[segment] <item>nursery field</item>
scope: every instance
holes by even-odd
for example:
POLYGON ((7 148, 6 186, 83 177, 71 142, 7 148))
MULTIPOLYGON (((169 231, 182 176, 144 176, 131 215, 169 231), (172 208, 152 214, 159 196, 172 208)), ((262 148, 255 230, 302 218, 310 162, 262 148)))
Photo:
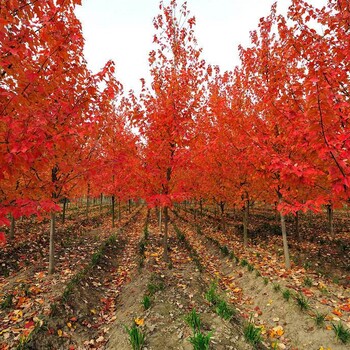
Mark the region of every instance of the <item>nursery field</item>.
MULTIPOLYGON (((120 68, 125 76, 135 73, 105 56, 97 71, 92 70, 87 58, 83 28, 95 33, 96 20, 82 24, 76 14, 80 6, 90 12, 83 0, 0 0, 0 350, 87 350, 91 349, 136 350, 246 350, 250 349, 299 350, 343 350, 350 348, 350 0, 306 1, 302 0, 276 1, 249 32, 250 44, 228 49, 237 52, 239 63, 228 69, 206 58, 196 36, 196 18, 190 11, 191 1, 160 0, 152 21, 154 32, 149 38, 150 51, 141 57, 119 47, 118 40, 138 46, 129 36, 136 29, 148 34, 138 21, 137 13, 147 12, 135 2, 92 1, 92 16, 106 14, 101 24, 109 33, 98 37, 102 49, 94 47, 95 56, 123 51, 127 57, 141 59, 148 68, 129 92, 123 89, 128 84, 119 80, 120 68), (132 4, 131 18, 118 24, 108 7, 114 3, 132 4), (119 29, 114 33, 107 21, 112 20, 119 29), (280 12, 281 3, 288 6, 288 11, 280 12), (127 22, 132 24, 132 31, 122 27, 127 22)), ((214 6, 224 12, 214 1, 204 1, 202 7, 214 6)), ((240 13, 239 0, 228 2, 240 13)), ((221 44, 220 36, 214 35, 215 44, 221 44)), ((225 29, 224 35, 231 40, 232 33, 225 29)))
POLYGON ((243 216, 241 211, 227 211, 224 222, 211 207, 199 209, 187 203, 173 207, 169 214, 169 230, 168 261, 163 260, 163 226, 159 224, 159 211, 141 205, 122 206, 114 229, 108 204, 91 206, 88 218, 86 208, 72 206, 67 209, 65 224, 58 224, 56 243, 56 273, 48 274, 47 244, 48 222, 25 219, 16 223, 15 238, 0 251, 1 275, 1 300, 0 319, 1 349, 260 349, 347 349, 349 345, 350 308, 349 275, 350 244, 348 211, 336 211, 334 217, 335 237, 329 238, 326 216, 322 213, 299 215, 299 239, 293 232, 294 218, 287 218, 292 266, 290 270, 285 269, 280 235, 273 210, 261 207, 251 208, 247 248, 243 247, 242 224, 243 216))

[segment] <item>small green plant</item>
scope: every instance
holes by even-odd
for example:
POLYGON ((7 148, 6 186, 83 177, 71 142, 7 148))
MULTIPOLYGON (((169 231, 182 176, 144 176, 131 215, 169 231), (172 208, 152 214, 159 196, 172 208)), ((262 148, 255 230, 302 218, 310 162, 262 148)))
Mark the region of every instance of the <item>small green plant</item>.
POLYGON ((303 282, 304 286, 309 287, 311 287, 313 283, 313 281, 310 277, 306 276, 308 277, 305 277, 303 282))
POLYGON ((144 255, 146 248, 146 244, 144 240, 141 240, 139 243, 139 253, 140 255, 144 255))
POLYGON ((235 255, 233 251, 231 251, 229 255, 229 259, 233 261, 234 259, 235 261, 235 255))
POLYGON ((143 233, 144 233, 144 237, 146 241, 147 240, 149 235, 148 226, 149 225, 145 225, 143 233))
POLYGON ((192 345, 194 350, 208 350, 210 347, 210 340, 212 336, 212 332, 210 332, 206 335, 205 335, 201 332, 197 332, 199 333, 195 333, 189 340, 192 345))
POLYGON ((273 288, 275 292, 279 292, 281 289, 281 288, 280 284, 276 283, 273 283, 273 288))
POLYGON ((254 270, 254 266, 250 264, 248 264, 247 267, 249 272, 252 272, 254 270))
POLYGON ((10 293, 6 295, 0 305, 0 309, 5 309, 9 308, 13 306, 13 299, 14 295, 10 293))
POLYGON ((235 313, 234 309, 233 309, 227 305, 226 301, 222 300, 218 302, 216 309, 216 313, 222 318, 226 320, 230 320, 235 313))
POLYGON ((315 316, 314 317, 315 324, 319 327, 324 327, 325 323, 325 321, 327 314, 323 314, 323 313, 316 312, 315 316))
POLYGON ((251 321, 251 317, 249 321, 245 326, 243 331, 244 333, 244 337, 248 343, 252 344, 254 346, 258 345, 262 340, 261 332, 261 328, 255 326, 253 322, 251 321))
POLYGON ((212 283, 210 287, 206 293, 205 292, 205 297, 209 303, 213 304, 211 305, 217 305, 220 300, 220 298, 217 293, 217 285, 214 283, 212 283))
POLYGON ((145 295, 142 300, 141 303, 143 306, 145 310, 149 309, 151 305, 151 300, 149 296, 147 295, 145 295))
POLYGON ((289 289, 285 289, 282 293, 283 298, 287 301, 289 301, 291 297, 291 291, 289 289))
POLYGON ((58 314, 58 307, 57 303, 54 303, 50 304, 50 316, 53 317, 57 316, 58 314))
POLYGON ((73 285, 72 281, 68 283, 62 295, 62 301, 65 303, 69 301, 70 297, 73 293, 74 283, 73 285))
POLYGON ((346 344, 350 342, 350 330, 344 326, 340 321, 338 324, 332 324, 332 327, 335 333, 336 339, 340 341, 344 344, 346 344))
POLYGON ((154 283, 149 283, 147 287, 148 291, 151 296, 155 294, 156 292, 164 290, 165 287, 163 282, 161 280, 160 282, 154 283))
POLYGON ((186 315, 185 320, 188 325, 192 328, 194 334, 200 332, 201 323, 199 313, 198 315, 195 309, 193 309, 190 313, 186 315))
POLYGON ((145 337, 141 330, 137 326, 135 323, 131 328, 125 327, 126 330, 129 336, 129 341, 131 345, 133 350, 140 350, 143 348, 145 337))
POLYGON ((310 309, 310 306, 309 299, 305 297, 302 293, 299 293, 296 297, 296 302, 299 307, 302 311, 306 311, 310 309))
POLYGON ((263 281, 266 286, 269 282, 269 279, 266 277, 265 278, 264 276, 263 281))
POLYGON ((248 265, 248 261, 246 259, 242 259, 240 263, 241 266, 244 267, 248 265))
POLYGON ((102 250, 100 250, 96 252, 92 255, 91 264, 93 266, 95 266, 99 264, 100 260, 101 260, 103 255, 102 250))
POLYGON ((228 256, 229 254, 229 250, 227 246, 226 245, 221 247, 220 248, 220 249, 222 253, 224 256, 228 256))
POLYGON ((260 271, 256 270, 256 274, 255 272, 256 277, 261 277, 261 275, 260 271))

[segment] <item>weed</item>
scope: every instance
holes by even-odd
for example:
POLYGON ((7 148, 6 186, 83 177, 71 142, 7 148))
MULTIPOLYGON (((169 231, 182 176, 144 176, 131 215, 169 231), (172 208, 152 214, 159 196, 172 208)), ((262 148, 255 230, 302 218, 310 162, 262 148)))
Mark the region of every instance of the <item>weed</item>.
POLYGON ((282 293, 283 298, 287 301, 289 301, 291 297, 291 291, 289 289, 285 289, 282 293))
POLYGON ((244 337, 248 343, 252 344, 254 346, 258 345, 262 340, 261 332, 261 328, 256 327, 253 322, 252 323, 251 318, 248 323, 245 325, 244 330, 244 337))
POLYGON ((315 324, 319 327, 323 327, 325 324, 325 319, 327 315, 328 314, 324 314, 322 313, 316 312, 316 315, 314 317, 315 324))
POLYGON ((143 348, 145 337, 141 330, 134 324, 131 328, 125 327, 126 330, 129 336, 129 341, 131 345, 133 350, 140 350, 143 348))
POLYGON ((263 281, 266 286, 269 282, 269 279, 266 277, 265 278, 264 276, 263 281))
POLYGON ((91 264, 91 266, 95 266, 99 264, 99 263, 102 258, 103 254, 101 250, 100 250, 96 252, 92 255, 91 264))
POLYGON ((339 278, 337 277, 333 277, 332 282, 336 284, 339 284, 339 278))
POLYGON ((308 261, 306 261, 303 266, 304 266, 305 269, 308 269, 312 267, 312 264, 308 261))
POLYGON ((281 289, 281 288, 280 284, 276 283, 273 283, 273 288, 275 292, 279 292, 281 289))
POLYGON ((13 305, 13 299, 14 295, 10 293, 11 294, 7 294, 4 298, 0 305, 0 309, 4 309, 11 308, 13 305))
POLYGON ((114 234, 113 234, 108 238, 107 243, 107 244, 111 245, 115 245, 117 242, 117 236, 114 234))
POLYGON ((156 292, 164 290, 165 287, 163 282, 161 281, 157 283, 149 283, 147 287, 148 291, 151 296, 155 294, 156 292))
POLYGON ((142 300, 141 303, 143 306, 145 310, 149 309, 151 305, 151 300, 149 296, 145 295, 142 300))
POLYGON ((233 309, 227 305, 226 301, 222 300, 218 302, 216 309, 216 313, 222 318, 226 320, 230 320, 235 313, 234 309, 233 309))
POLYGON ((305 277, 303 282, 304 284, 304 286, 309 287, 311 287, 313 283, 313 280, 309 277, 305 277))
POLYGON ((196 312, 194 308, 190 313, 186 315, 185 320, 188 325, 192 328, 194 334, 199 333, 200 331, 201 323, 199 315, 196 312))
POLYGON ((241 266, 244 267, 248 265, 248 261, 246 259, 242 259, 240 263, 241 266))
POLYGON ((252 272, 254 270, 254 266, 250 264, 248 264, 247 267, 249 272, 252 272))
POLYGON ((146 248, 146 242, 145 244, 144 240, 141 240, 139 243, 139 253, 140 255, 144 255, 146 248))
POLYGON ((256 277, 261 277, 261 275, 260 271, 256 270, 256 274, 255 272, 256 277))
POLYGON ((336 339, 340 340, 342 343, 346 344, 350 342, 350 330, 344 326, 340 321, 337 325, 333 324, 332 325, 334 331, 336 336, 336 339))
POLYGON ((229 254, 229 250, 227 246, 226 245, 222 247, 220 247, 220 249, 221 251, 224 256, 228 256, 229 254))
POLYGON ((71 280, 71 282, 68 283, 62 295, 62 301, 65 303, 69 301, 70 297, 73 293, 73 289, 74 285, 71 280))
POLYGON ((52 303, 51 305, 50 303, 50 316, 53 317, 57 316, 58 314, 58 305, 56 303, 52 303))
POLYGON ((229 259, 233 261, 234 259, 235 261, 235 255, 233 251, 231 251, 229 255, 229 259))
POLYGON ((210 338, 212 337, 212 333, 210 332, 206 335, 200 332, 196 333, 189 339, 189 340, 192 345, 194 350, 208 350, 210 345, 210 338))
POLYGON ((302 311, 305 311, 310 309, 310 306, 309 299, 305 297, 302 293, 299 293, 296 297, 296 302, 298 306, 299 306, 302 311))
POLYGON ((144 228, 144 232, 143 230, 145 240, 147 240, 149 235, 148 226, 147 224, 144 228))
POLYGON ((217 293, 217 285, 214 283, 212 283, 210 287, 206 293, 205 292, 205 297, 208 301, 210 303, 213 305, 217 305, 220 300, 220 299, 217 293))

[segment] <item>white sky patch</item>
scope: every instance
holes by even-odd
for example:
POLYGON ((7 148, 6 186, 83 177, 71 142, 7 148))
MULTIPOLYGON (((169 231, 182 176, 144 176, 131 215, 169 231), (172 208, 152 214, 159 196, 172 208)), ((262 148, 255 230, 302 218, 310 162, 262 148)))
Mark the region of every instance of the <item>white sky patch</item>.
MULTIPOLYGON (((96 73, 111 58, 116 64, 116 76, 124 86, 125 91, 132 89, 139 92, 141 86, 140 79, 144 78, 148 81, 148 54, 152 48, 152 43, 155 32, 152 22, 154 17, 159 14, 159 0, 83 0, 82 5, 76 9, 76 13, 82 24, 85 41, 85 55, 89 68, 96 73)), ((275 0, 187 0, 189 12, 196 17, 195 33, 199 46, 203 48, 203 57, 208 63, 220 66, 221 70, 232 70, 239 63, 238 44, 247 47, 250 43, 249 32, 258 28, 259 19, 268 15, 271 7, 275 0)), ((278 0, 278 12, 286 13, 290 0, 278 0)), ((309 3, 320 7, 326 5, 326 0, 309 0, 309 3)))

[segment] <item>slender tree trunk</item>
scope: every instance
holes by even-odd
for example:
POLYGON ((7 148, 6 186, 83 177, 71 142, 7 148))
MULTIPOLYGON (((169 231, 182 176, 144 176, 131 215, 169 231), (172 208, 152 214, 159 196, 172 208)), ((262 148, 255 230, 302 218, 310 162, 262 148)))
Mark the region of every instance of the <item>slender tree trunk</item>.
POLYGON ((100 196, 100 200, 99 211, 100 217, 102 214, 102 205, 103 199, 103 195, 101 192, 100 196))
MULTIPOLYGON (((285 217, 281 210, 280 212, 281 226, 283 242, 284 255, 285 259, 285 265, 288 270, 291 268, 290 258, 288 245, 286 228, 285 217)), ((282 194, 279 192, 278 191, 279 203, 282 203, 282 194)))
POLYGON ((88 184, 87 195, 86 210, 86 218, 89 219, 89 215, 90 201, 89 194, 90 196, 90 184, 88 184))
POLYGON ((164 261, 168 262, 169 261, 168 252, 168 223, 169 219, 168 212, 168 207, 164 207, 164 229, 163 248, 163 257, 164 261))
POLYGON ((281 226, 282 232, 283 244, 285 260, 285 265, 287 269, 289 269, 291 268, 289 251, 287 237, 285 220, 285 216, 284 216, 281 211, 280 215, 281 219, 281 226))
POLYGON ((54 248, 54 242, 56 230, 56 214, 55 212, 51 212, 50 229, 50 233, 49 252, 49 274, 53 274, 54 272, 55 267, 54 248))
POLYGON ((115 225, 115 197, 116 196, 112 195, 112 226, 114 229, 115 225))
POLYGON ((122 220, 121 219, 121 201, 122 200, 118 199, 118 221, 122 220))
POLYGON ((10 218, 10 224, 9 239, 12 240, 14 239, 15 229, 15 219, 13 215, 11 213, 10 218))
POLYGON ((159 217, 158 221, 159 227, 159 231, 162 232, 162 209, 163 208, 159 207, 159 217))
POLYGON ((326 206, 327 210, 328 225, 329 231, 330 234, 333 239, 335 235, 334 231, 333 220, 333 209, 332 204, 330 204, 326 206))
POLYGON ((203 203, 201 198, 199 204, 200 202, 200 214, 202 218, 203 215, 203 203))
POLYGON ((225 202, 221 201, 219 207, 220 205, 221 219, 222 232, 226 233, 226 229, 225 212, 225 202))
POLYGON ((129 199, 128 202, 128 211, 130 215, 131 212, 131 199, 129 199))
POLYGON ((249 200, 246 200, 244 206, 243 224, 243 241, 244 247, 247 247, 248 243, 248 229, 249 211, 249 200))
POLYGON ((295 228, 297 240, 299 241, 301 240, 300 237, 299 222, 299 211, 296 211, 295 220, 295 228))
POLYGON ((66 213, 67 203, 67 198, 64 198, 63 200, 63 204, 62 219, 62 224, 66 223, 65 222, 66 213))

